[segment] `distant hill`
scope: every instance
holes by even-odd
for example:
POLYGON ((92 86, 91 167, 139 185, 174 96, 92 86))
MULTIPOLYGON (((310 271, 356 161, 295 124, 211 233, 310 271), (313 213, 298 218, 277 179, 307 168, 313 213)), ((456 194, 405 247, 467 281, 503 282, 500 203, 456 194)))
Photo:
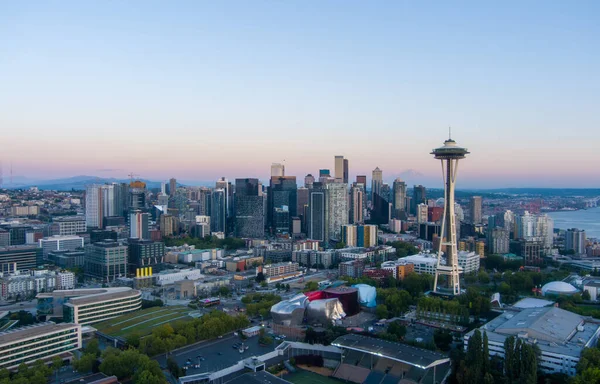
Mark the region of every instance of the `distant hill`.
MULTIPOLYGON (((5 188, 12 189, 26 189, 35 186, 42 190, 55 190, 59 191, 84 190, 86 185, 93 184, 100 184, 118 182, 130 183, 129 179, 106 178, 91 176, 81 175, 68 178, 47 180, 28 180, 24 182, 6 185, 5 188)), ((160 188, 161 183, 155 181, 140 179, 146 183, 148 189, 156 188, 160 188)))

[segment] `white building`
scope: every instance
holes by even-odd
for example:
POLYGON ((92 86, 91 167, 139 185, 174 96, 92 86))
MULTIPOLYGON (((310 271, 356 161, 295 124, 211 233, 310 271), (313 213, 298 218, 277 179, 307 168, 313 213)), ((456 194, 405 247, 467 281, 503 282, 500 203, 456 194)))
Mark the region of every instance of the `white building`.
POLYGON ((85 210, 86 226, 90 228, 102 228, 103 221, 102 204, 102 186, 97 184, 95 184, 86 186, 85 203, 85 210))
POLYGON ((31 326, 23 327, 0 333, 0 368, 13 369, 17 368, 21 363, 30 364, 40 359, 46 359, 80 349, 82 345, 81 326, 77 324, 56 324, 52 322, 47 322, 31 326))
POLYGON ((58 235, 45 238, 39 240, 39 247, 42 248, 42 251, 44 259, 47 259, 48 253, 53 251, 62 250, 73 251, 79 248, 83 248, 84 244, 84 239, 81 237, 72 235, 70 236, 62 236, 58 235))
POLYGON ((436 270, 437 262, 437 256, 433 254, 425 253, 418 253, 420 254, 408 256, 398 259, 398 263, 399 262, 406 264, 410 263, 414 265, 414 272, 419 273, 425 273, 434 275, 436 270))
POLYGON ((70 272, 61 272, 56 275, 56 288, 60 290, 64 290, 73 289, 75 288, 75 277, 74 273, 70 272))
MULTIPOLYGON (((326 206, 327 208, 326 216, 327 220, 329 237, 336 239, 341 239, 341 230, 342 226, 348 224, 349 220, 348 213, 348 191, 347 184, 343 183, 329 183, 325 185, 327 192, 326 196, 327 200, 326 206)), ((323 239, 327 241, 328 239, 323 239)))
POLYGON ((426 223, 428 220, 428 206, 425 204, 418 204, 417 207, 416 218, 417 216, 417 223, 426 223))
POLYGON ((70 236, 75 235, 86 231, 86 220, 84 216, 68 216, 64 217, 58 217, 53 219, 53 225, 57 226, 58 235, 63 236, 70 236))
POLYGON ((460 266, 465 274, 474 272, 478 272, 480 267, 480 257, 477 253, 473 252, 463 251, 458 251, 458 260, 459 268, 460 266))
POLYGON ((177 281, 186 279, 189 280, 198 280, 204 276, 199 269, 189 268, 191 269, 184 269, 173 271, 164 271, 157 274, 153 275, 156 281, 156 285, 163 285, 172 284, 177 281))
POLYGON ((31 205, 33 206, 15 206, 11 207, 11 215, 14 216, 23 216, 38 215, 39 213, 39 207, 35 205, 31 205))
MULTIPOLYGON (((507 312, 484 325, 478 330, 487 332, 490 356, 496 355, 504 358, 504 343, 507 337, 513 336, 531 344, 535 344, 541 351, 539 362, 540 369, 547 373, 562 373, 571 376, 576 375, 576 367, 583 349, 595 346, 600 332, 600 326, 596 320, 588 319, 574 313, 563 310, 556 307, 545 307, 541 308, 527 308, 515 314, 507 312)), ((468 346, 468 342, 474 331, 471 331, 464 336, 464 347, 466 352, 468 346)))

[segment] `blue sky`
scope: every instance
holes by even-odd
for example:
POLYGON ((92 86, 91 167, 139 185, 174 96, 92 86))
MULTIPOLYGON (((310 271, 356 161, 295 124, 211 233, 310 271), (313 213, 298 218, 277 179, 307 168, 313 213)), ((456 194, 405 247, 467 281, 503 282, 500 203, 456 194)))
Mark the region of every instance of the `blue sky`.
POLYGON ((584 1, 481 2, 235 1, 227 2, 181 1, 77 2, 3 2, 0 6, 0 125, 6 133, 0 153, 6 175, 9 162, 19 174, 31 177, 60 177, 79 174, 97 174, 100 169, 123 169, 119 177, 133 171, 147 178, 214 179, 222 175, 229 177, 268 176, 270 162, 286 162, 287 173, 299 176, 332 166, 334 154, 349 157, 351 174, 369 174, 378 165, 388 179, 412 170, 431 186, 441 185, 439 166, 428 153, 447 136, 447 126, 453 125, 454 138, 472 152, 460 167, 459 182, 465 187, 551 186, 597 187, 600 174, 596 144, 600 138, 599 22, 600 2, 584 1))

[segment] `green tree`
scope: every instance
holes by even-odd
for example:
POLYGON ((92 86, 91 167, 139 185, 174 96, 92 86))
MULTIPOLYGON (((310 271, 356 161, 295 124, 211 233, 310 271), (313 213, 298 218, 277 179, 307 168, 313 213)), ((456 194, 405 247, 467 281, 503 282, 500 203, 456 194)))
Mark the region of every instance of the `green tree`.
POLYGON ((378 319, 386 319, 388 316, 388 309, 386 305, 384 304, 378 304, 376 308, 376 315, 378 319))
POLYGON ((436 347, 443 351, 446 351, 450 350, 450 344, 452 343, 452 339, 453 339, 452 335, 448 330, 436 329, 433 336, 436 347))
POLYGON ((387 332, 394 335, 399 339, 403 339, 406 334, 407 330, 406 328, 400 321, 396 320, 389 324, 388 327, 387 332))
POLYGON ((139 333, 135 332, 131 332, 133 333, 129 333, 126 337, 126 344, 132 347, 137 348, 140 346, 140 337, 139 333))
POLYGON ((95 357, 99 357, 101 352, 100 349, 99 345, 99 341, 97 339, 93 339, 88 342, 83 351, 84 354, 91 354, 95 356, 95 357))
POLYGON ((167 368, 172 375, 176 378, 178 378, 183 375, 183 370, 179 366, 177 362, 173 357, 169 357, 167 360, 167 368))
POLYGON ((256 282, 260 283, 265 281, 266 279, 263 272, 258 272, 258 273, 255 278, 256 282))
POLYGON ((318 283, 315 281, 310 281, 305 284, 304 292, 315 291, 319 288, 318 283))
POLYGON ((78 372, 85 373, 90 372, 93 370, 95 362, 96 362, 96 356, 93 354, 86 353, 88 354, 83 354, 79 359, 75 359, 73 362, 73 366, 78 372))
POLYGON ((584 290, 582 294, 582 300, 589 301, 591 300, 591 298, 590 294, 588 290, 584 290))

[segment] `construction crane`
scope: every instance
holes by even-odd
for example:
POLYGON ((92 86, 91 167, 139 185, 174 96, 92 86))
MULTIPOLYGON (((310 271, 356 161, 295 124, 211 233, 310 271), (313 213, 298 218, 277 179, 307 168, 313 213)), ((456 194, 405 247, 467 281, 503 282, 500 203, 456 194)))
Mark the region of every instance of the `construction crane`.
POLYGON ((135 177, 139 177, 140 176, 139 174, 135 174, 132 172, 129 174, 128 175, 130 178, 130 182, 133 182, 133 180, 135 177))

